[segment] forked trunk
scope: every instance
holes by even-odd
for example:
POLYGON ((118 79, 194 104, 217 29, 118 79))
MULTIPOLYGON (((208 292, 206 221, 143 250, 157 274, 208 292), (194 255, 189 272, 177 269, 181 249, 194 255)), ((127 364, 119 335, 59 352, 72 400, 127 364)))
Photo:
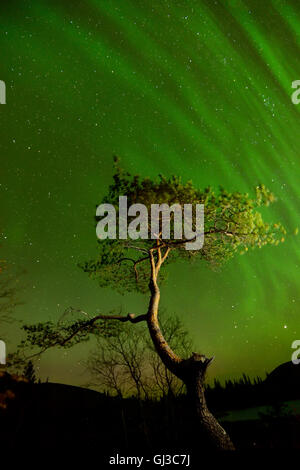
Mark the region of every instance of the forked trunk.
POLYGON ((176 356, 164 339, 158 324, 155 320, 148 325, 152 340, 159 355, 167 368, 185 383, 190 403, 194 411, 195 419, 193 424, 193 428, 199 431, 199 438, 202 437, 201 441, 207 450, 207 446, 220 450, 235 450, 234 446, 226 432, 209 410, 206 403, 204 388, 204 382, 206 370, 211 361, 204 356, 193 353, 193 356, 187 360, 182 360, 176 356))
MULTIPOLYGON (((194 429, 199 429, 199 438, 203 436, 202 445, 202 450, 206 450, 208 445, 212 448, 219 450, 235 450, 234 446, 226 432, 207 408, 204 391, 204 382, 206 371, 212 359, 207 359, 205 356, 194 353, 191 358, 184 360, 175 354, 164 338, 159 326, 158 317, 158 310, 160 298, 160 291, 157 282, 157 278, 160 267, 169 252, 167 251, 163 258, 159 249, 158 256, 158 261, 156 265, 153 254, 150 250, 151 270, 151 277, 149 285, 149 289, 151 293, 147 315, 147 324, 151 338, 157 352, 165 366, 174 374, 186 384, 188 394, 190 398, 190 402, 194 409, 195 423, 194 429)), ((194 437, 197 443, 198 435, 194 437)))
POLYGON ((235 450, 234 446, 230 438, 224 429, 209 410, 206 403, 204 388, 204 379, 205 371, 210 362, 210 360, 200 355, 194 353, 191 359, 182 362, 183 368, 179 374, 187 387, 188 400, 194 413, 195 418, 193 423, 193 427, 197 434, 195 438, 196 443, 201 437, 201 442, 205 443, 206 450, 210 449, 225 450, 235 450))

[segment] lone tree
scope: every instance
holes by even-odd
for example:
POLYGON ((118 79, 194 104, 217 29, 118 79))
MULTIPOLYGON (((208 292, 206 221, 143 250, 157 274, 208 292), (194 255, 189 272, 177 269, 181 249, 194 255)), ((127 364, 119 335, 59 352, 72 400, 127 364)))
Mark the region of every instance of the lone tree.
MULTIPOLYGON (((80 266, 92 279, 96 279, 101 287, 110 286, 121 292, 127 291, 148 292, 149 304, 146 313, 137 315, 130 313, 126 316, 118 315, 98 315, 63 326, 55 326, 49 322, 24 327, 28 335, 22 346, 38 346, 41 352, 53 346, 69 347, 87 338, 91 333, 113 335, 112 326, 114 321, 137 323, 144 322, 147 326, 154 348, 165 366, 186 385, 187 392, 194 407, 197 424, 202 441, 205 437, 207 443, 216 449, 233 450, 234 446, 226 432, 207 408, 204 392, 204 382, 207 369, 213 358, 208 358, 202 354, 193 353, 189 358, 179 357, 171 348, 163 336, 158 320, 160 296, 159 284, 166 280, 166 266, 182 259, 188 261, 201 261, 214 268, 226 262, 235 254, 245 252, 250 248, 261 247, 267 244, 277 244, 284 240, 285 229, 279 223, 270 225, 264 221, 259 209, 275 201, 273 194, 262 185, 255 187, 255 197, 238 192, 229 192, 221 187, 217 193, 209 187, 203 190, 196 189, 191 182, 183 183, 179 177, 174 176, 167 178, 161 176, 155 181, 148 178, 142 179, 138 176, 133 176, 121 169, 116 158, 115 165, 114 183, 110 187, 107 195, 102 202, 113 204, 116 209, 117 224, 119 216, 118 205, 120 196, 127 196, 128 205, 139 203, 144 204, 150 213, 151 204, 180 204, 183 208, 183 204, 204 204, 204 246, 198 250, 186 250, 184 245, 192 239, 184 237, 180 240, 162 238, 160 230, 155 239, 112 239, 98 240, 99 253, 97 258, 84 263, 80 266)), ((169 217, 175 229, 174 213, 169 217)), ((197 227, 194 213, 193 215, 193 228, 197 227)))

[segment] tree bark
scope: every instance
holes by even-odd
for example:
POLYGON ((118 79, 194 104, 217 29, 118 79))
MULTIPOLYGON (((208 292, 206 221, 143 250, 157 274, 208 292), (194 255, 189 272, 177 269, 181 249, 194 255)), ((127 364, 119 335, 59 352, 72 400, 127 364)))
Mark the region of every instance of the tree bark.
MULTIPOLYGON (((182 362, 179 372, 179 375, 184 382, 187 388, 188 400, 192 408, 196 413, 194 424, 195 430, 198 430, 201 437, 206 444, 206 450, 210 449, 225 450, 235 450, 234 446, 230 438, 224 429, 209 410, 206 403, 204 387, 206 369, 212 360, 205 358, 205 356, 193 353, 193 356, 189 359, 182 362)), ((197 441, 199 436, 195 436, 197 441)))
POLYGON ((199 430, 200 437, 203 437, 203 448, 208 449, 207 445, 212 448, 220 450, 235 450, 234 446, 226 432, 208 409, 205 398, 204 387, 205 376, 207 368, 212 360, 207 358, 203 355, 193 353, 191 358, 184 360, 177 356, 167 343, 163 336, 158 320, 158 311, 160 296, 160 291, 157 282, 157 278, 161 262, 155 265, 153 254, 150 254, 151 268, 151 279, 149 285, 150 293, 151 293, 148 310, 146 317, 149 331, 152 341, 157 352, 165 366, 180 379, 185 383, 189 399, 194 411, 196 420, 196 424, 195 428, 199 430))

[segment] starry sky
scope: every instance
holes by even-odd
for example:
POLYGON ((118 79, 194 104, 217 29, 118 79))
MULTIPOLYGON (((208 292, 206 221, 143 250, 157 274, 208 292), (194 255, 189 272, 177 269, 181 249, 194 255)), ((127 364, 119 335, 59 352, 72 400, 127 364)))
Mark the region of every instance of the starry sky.
MULTIPOLYGON (((154 0, 150 2, 111 0, 2 0, 0 6, 1 24, 0 40, 1 46, 0 79, 6 81, 7 105, 0 105, 1 135, 0 145, 1 255, 17 268, 25 269, 22 297, 24 304, 15 309, 15 318, 26 323, 47 320, 58 320, 67 307, 72 306, 93 313, 120 309, 144 313, 148 298, 140 294, 120 295, 109 289, 101 289, 77 267, 77 263, 94 257, 97 247, 94 220, 95 208, 105 193, 112 176, 112 155, 119 155, 126 170, 146 176, 177 174, 201 187, 222 185, 230 190, 249 191, 261 181, 274 192, 279 201, 264 212, 267 220, 283 222, 289 232, 286 242, 277 247, 268 247, 234 258, 219 272, 211 272, 202 264, 170 269, 169 283, 162 288, 162 307, 170 314, 180 315, 194 340, 198 351, 216 357, 210 373, 221 379, 239 376, 243 371, 252 376, 261 375, 291 358, 291 343, 300 338, 299 301, 299 239, 292 234, 299 223, 299 105, 293 104, 291 83, 300 78, 300 3, 290 0, 179 0, 154 0)), ((51 351, 40 361, 39 374, 54 381, 80 385, 86 378, 82 364, 91 346, 81 345, 70 351, 51 351)), ((10 352, 20 340, 19 323, 1 329, 10 352)))

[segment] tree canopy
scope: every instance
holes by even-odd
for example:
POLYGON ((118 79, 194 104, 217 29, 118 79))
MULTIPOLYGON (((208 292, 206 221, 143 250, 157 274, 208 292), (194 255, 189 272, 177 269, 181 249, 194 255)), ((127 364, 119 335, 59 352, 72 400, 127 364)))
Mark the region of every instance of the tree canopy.
MULTIPOLYGON (((171 206, 175 204, 204 204, 204 247, 199 250, 186 250, 184 244, 189 240, 183 235, 182 240, 162 239, 158 237, 157 241, 152 239, 142 239, 132 240, 112 239, 98 240, 98 258, 81 263, 80 266, 91 278, 96 279, 101 287, 110 286, 121 292, 137 290, 143 292, 147 291, 149 279, 149 259, 148 250, 152 248, 156 249, 158 244, 164 250, 169 249, 168 256, 165 261, 165 265, 172 263, 179 259, 198 260, 205 261, 210 267, 214 268, 226 262, 236 253, 242 254, 250 248, 261 247, 267 244, 276 244, 283 241, 287 230, 279 223, 271 224, 264 221, 260 210, 262 206, 268 206, 276 200, 274 195, 262 184, 256 186, 252 194, 237 192, 229 192, 221 187, 216 191, 211 187, 200 189, 196 188, 191 181, 185 183, 177 176, 165 177, 161 175, 155 180, 148 178, 142 178, 137 175, 131 175, 120 167, 119 160, 115 158, 115 167, 114 182, 109 188, 108 193, 101 202, 114 205, 118 214, 119 195, 127 195, 128 205, 139 203, 145 205, 149 211, 149 228, 151 223, 150 218, 150 209, 152 204, 167 204, 171 206)), ((166 278, 165 271, 160 272, 160 283, 166 278)), ((195 228, 195 214, 193 214, 193 228, 195 228)), ((175 218, 171 213, 171 226, 175 218)))

